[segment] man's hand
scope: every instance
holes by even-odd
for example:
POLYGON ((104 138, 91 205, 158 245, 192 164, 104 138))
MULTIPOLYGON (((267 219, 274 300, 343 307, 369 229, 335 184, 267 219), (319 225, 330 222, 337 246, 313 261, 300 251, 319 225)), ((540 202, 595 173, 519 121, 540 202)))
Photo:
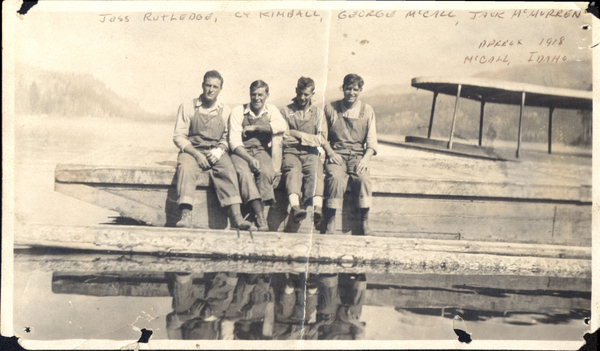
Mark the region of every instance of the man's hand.
POLYGON ((209 169, 211 166, 205 155, 199 152, 194 156, 196 160, 196 161, 200 167, 204 170, 209 169))
POLYGON ((218 147, 216 148, 211 149, 209 154, 207 157, 211 164, 213 164, 213 165, 218 162, 219 158, 220 159, 224 152, 221 148, 218 147))
POLYGON ((344 162, 342 157, 340 155, 333 151, 331 151, 328 155, 328 157, 331 163, 337 164, 339 165, 343 165, 344 162))
POLYGON ((358 174, 360 174, 368 170, 369 166, 369 162, 370 160, 363 157, 355 167, 355 172, 358 174))
POLYGON ((189 310, 190 312, 193 316, 198 316, 202 310, 206 303, 206 301, 199 299, 197 299, 192 305, 189 310))
POLYGON ((250 168, 252 172, 256 173, 260 173, 260 164, 258 160, 254 158, 252 158, 249 163, 250 168))
POLYGON ((257 129, 255 125, 248 125, 244 127, 242 131, 242 136, 244 137, 248 137, 247 132, 255 132, 257 129))

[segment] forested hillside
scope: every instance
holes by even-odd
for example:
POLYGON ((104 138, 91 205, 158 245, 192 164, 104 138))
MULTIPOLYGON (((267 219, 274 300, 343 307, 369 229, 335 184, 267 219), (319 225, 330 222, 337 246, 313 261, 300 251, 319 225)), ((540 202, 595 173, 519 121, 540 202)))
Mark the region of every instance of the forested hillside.
POLYGON ((138 104, 119 96, 99 80, 89 74, 77 73, 60 73, 23 65, 15 65, 15 113, 20 114, 41 114, 77 117, 87 116, 104 117, 118 117, 139 120, 169 120, 170 116, 162 116, 147 112, 138 104))

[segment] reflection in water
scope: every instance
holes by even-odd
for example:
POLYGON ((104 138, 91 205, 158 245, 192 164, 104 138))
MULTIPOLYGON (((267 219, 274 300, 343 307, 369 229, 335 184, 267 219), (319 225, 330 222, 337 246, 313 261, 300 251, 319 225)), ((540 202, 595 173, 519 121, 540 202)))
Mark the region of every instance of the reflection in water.
MULTIPOLYGON (((499 276, 367 273, 347 272, 332 273, 346 268, 319 266, 307 273, 290 273, 294 270, 277 270, 274 274, 272 267, 263 267, 256 273, 249 269, 226 270, 233 264, 217 261, 210 263, 225 269, 201 269, 167 273, 159 271, 136 272, 110 271, 55 271, 52 275, 52 293, 65 294, 69 302, 77 295, 90 296, 89 300, 78 299, 77 316, 92 316, 99 310, 107 310, 115 300, 96 297, 112 297, 120 299, 122 306, 115 318, 112 328, 139 316, 140 301, 146 299, 155 312, 154 338, 193 340, 297 340, 365 339, 373 340, 426 339, 449 337, 443 333, 458 315, 468 323, 469 332, 473 332, 481 339, 578 339, 586 327, 583 321, 590 314, 591 280, 587 278, 571 278, 524 276, 499 276)), ((67 325, 60 328, 60 335, 70 336, 77 332, 67 325)), ((43 301, 55 301, 52 297, 44 294, 43 301)), ((252 267, 252 261, 235 268, 252 267)), ((95 335, 81 333, 80 337, 89 338, 95 335)), ((54 316, 49 313, 45 320, 51 321, 54 316)), ((90 333, 95 330, 90 323, 90 333)))
POLYGON ((289 339, 361 339, 364 335, 365 322, 360 321, 367 285, 365 274, 308 274, 275 273, 271 274, 242 274, 220 272, 203 274, 177 273, 167 273, 166 277, 170 293, 173 297, 173 312, 169 313, 166 319, 169 339, 184 339, 188 340, 209 339, 231 340, 236 339, 249 340, 272 339, 280 340, 289 339))

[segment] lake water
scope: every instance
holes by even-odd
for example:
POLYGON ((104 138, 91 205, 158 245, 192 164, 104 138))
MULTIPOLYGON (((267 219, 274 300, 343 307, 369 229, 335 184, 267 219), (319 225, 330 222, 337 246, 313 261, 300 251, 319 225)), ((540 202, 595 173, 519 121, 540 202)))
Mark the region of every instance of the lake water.
MULTIPOLYGON (((299 327, 296 320, 274 317, 273 326, 269 327, 247 315, 223 316, 235 294, 246 291, 246 298, 253 298, 254 304, 245 309, 261 317, 270 302, 276 310, 290 294, 296 297, 290 308, 298 310, 306 278, 312 290, 316 286, 316 317, 312 326, 317 339, 350 337, 368 340, 458 340, 457 329, 467 332, 473 340, 563 340, 580 341, 589 328, 583 320, 590 314, 590 280, 561 281, 548 277, 521 279, 510 277, 444 276, 365 274, 349 275, 342 270, 335 275, 299 275, 297 269, 282 267, 272 272, 267 265, 258 271, 239 271, 239 262, 231 269, 226 262, 218 262, 203 271, 179 271, 176 258, 166 259, 163 270, 150 272, 94 271, 77 269, 76 259, 60 266, 51 264, 73 254, 62 252, 36 252, 16 250, 14 283, 14 326, 16 334, 28 340, 90 339, 138 340, 142 327, 153 331, 152 339, 161 340, 198 336, 209 327, 218 329, 217 338, 264 338, 275 335, 287 326, 289 330, 299 327), (217 295, 210 313, 204 308, 191 316, 184 307, 209 300, 217 295), (187 287, 177 295, 169 288, 174 282, 187 287), (166 320, 176 315, 181 324, 178 328, 166 320), (293 293, 285 294, 288 282, 293 293), (228 288, 216 289, 225 281, 228 288), (260 285, 265 292, 254 288, 260 285)), ((94 225, 111 222, 119 214, 54 192, 54 169, 57 163, 65 162, 95 149, 118 145, 125 146, 170 147, 177 152, 172 143, 173 123, 150 123, 84 118, 75 119, 37 116, 22 116, 17 119, 15 127, 15 219, 22 223, 69 225, 94 225)), ((100 260, 99 254, 79 254, 82 260, 100 260)), ((132 260, 140 257, 115 255, 114 260, 132 260)), ((430 157, 452 157, 432 153, 430 157)), ((304 306, 309 306, 307 296, 304 306)))

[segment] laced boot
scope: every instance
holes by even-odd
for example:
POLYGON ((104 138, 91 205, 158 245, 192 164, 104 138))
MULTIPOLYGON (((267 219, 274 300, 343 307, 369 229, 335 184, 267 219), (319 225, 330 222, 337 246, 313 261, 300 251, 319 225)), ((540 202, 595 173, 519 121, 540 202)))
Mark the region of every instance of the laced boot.
POLYGON ((181 219, 177 222, 175 226, 181 228, 192 228, 193 224, 192 223, 192 210, 188 209, 183 209, 181 219))
POLYGON ((251 223, 245 220, 241 213, 240 204, 232 204, 229 208, 230 228, 234 229, 247 230, 251 229, 251 223))
POLYGON ((370 228, 369 225, 368 221, 369 217, 369 208, 362 208, 360 209, 361 219, 362 235, 373 235, 373 233, 370 228))

